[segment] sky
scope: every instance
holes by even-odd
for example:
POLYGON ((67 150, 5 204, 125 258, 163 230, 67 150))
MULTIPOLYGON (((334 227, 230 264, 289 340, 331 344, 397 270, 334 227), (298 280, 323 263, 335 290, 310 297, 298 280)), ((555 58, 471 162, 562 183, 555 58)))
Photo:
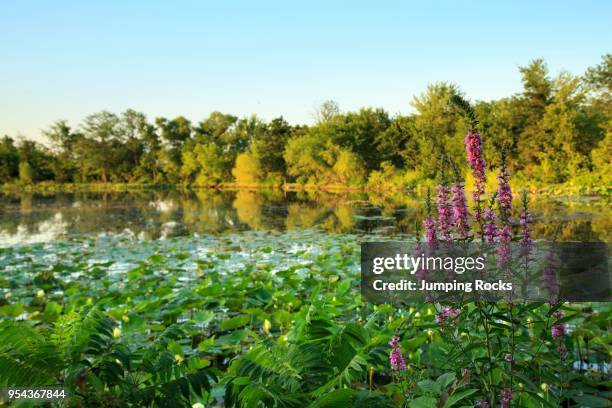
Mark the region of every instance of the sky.
POLYGON ((612 1, 367 1, 152 1, 7 1, 0 4, 0 133, 42 140, 41 131, 60 118, 75 126, 87 115, 102 110, 120 112, 132 107, 150 117, 183 115, 197 122, 216 109, 241 117, 256 114, 267 121, 281 115, 291 123, 313 123, 315 109, 325 100, 334 99, 344 112, 367 106, 383 107, 392 114, 410 113, 412 97, 424 91, 428 85, 437 81, 454 81, 471 100, 488 100, 509 96, 522 90, 518 68, 536 57, 545 59, 553 75, 565 70, 578 75, 601 61, 603 55, 612 51, 612 1))

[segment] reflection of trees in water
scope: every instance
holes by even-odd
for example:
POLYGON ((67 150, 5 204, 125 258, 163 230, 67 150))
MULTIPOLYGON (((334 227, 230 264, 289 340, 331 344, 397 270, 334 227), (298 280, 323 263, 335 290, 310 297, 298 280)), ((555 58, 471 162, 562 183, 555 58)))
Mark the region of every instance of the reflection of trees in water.
POLYGON ((202 233, 213 232, 219 232, 234 228, 238 222, 232 203, 233 194, 229 192, 220 192, 212 190, 198 190, 183 199, 182 204, 182 212, 183 216, 182 221, 188 228, 192 232, 202 233))
POLYGON ((593 201, 580 200, 560 201, 552 199, 546 200, 533 200, 530 204, 535 215, 535 221, 532 227, 534 236, 539 238, 554 239, 561 241, 599 241, 610 242, 610 229, 612 222, 610 216, 610 211, 604 199, 593 201))
MULTIPOLYGON (((213 233, 238 229, 285 229, 318 227, 331 232, 379 231, 392 226, 390 232, 414 233, 415 223, 420 223, 424 216, 422 200, 408 194, 371 192, 339 193, 319 191, 284 192, 280 190, 260 191, 230 191, 198 190, 192 192, 170 191, 143 191, 108 193, 73 193, 0 195, 0 232, 14 236, 18 231, 36 234, 40 228, 56 221, 56 214, 61 214, 61 221, 69 233, 120 232, 127 229, 146 238, 194 233, 213 233)), ((536 219, 532 227, 535 238, 556 238, 561 241, 581 240, 585 241, 610 240, 610 213, 606 200, 580 201, 541 200, 533 200, 531 207, 536 219)))
POLYGON ((238 191, 232 205, 236 212, 238 218, 241 222, 247 224, 252 229, 260 229, 264 227, 262 220, 262 207, 264 203, 264 195, 251 191, 238 191))

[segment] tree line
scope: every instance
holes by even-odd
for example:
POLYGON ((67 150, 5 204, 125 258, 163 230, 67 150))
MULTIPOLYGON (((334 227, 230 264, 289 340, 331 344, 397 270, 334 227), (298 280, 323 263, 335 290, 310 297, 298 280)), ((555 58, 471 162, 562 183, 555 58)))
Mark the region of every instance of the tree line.
MULTIPOLYGON (((50 145, 4 136, 0 141, 0 184, 51 182, 60 183, 135 183, 210 186, 233 183, 240 185, 279 185, 286 183, 356 186, 362 185, 407 187, 425 180, 434 180, 466 173, 463 140, 468 124, 462 113, 448 101, 461 92, 455 84, 441 82, 428 86, 424 93, 413 98, 414 114, 392 115, 380 108, 365 108, 352 112, 342 112, 334 101, 325 102, 317 111, 316 123, 312 126, 290 125, 282 116, 267 122, 255 116, 240 118, 230 114, 214 112, 200 122, 192 122, 185 117, 148 119, 144 114, 131 109, 119 114, 104 111, 87 116, 76 128, 61 119, 43 132, 50 145)), ((539 58, 520 68, 523 88, 519 94, 497 100, 475 102, 474 107, 484 141, 487 166, 498 167, 503 157, 511 171, 523 179, 545 184, 571 182, 582 184, 610 185, 610 161, 612 146, 612 54, 606 54, 600 63, 578 76, 564 72, 552 78, 544 61, 539 58)))

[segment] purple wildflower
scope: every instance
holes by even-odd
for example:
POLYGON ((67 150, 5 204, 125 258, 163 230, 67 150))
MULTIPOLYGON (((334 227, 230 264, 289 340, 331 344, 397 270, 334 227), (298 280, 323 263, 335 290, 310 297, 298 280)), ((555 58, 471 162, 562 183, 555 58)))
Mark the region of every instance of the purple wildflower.
POLYGON ((513 398, 512 390, 508 388, 503 388, 505 389, 502 389, 499 396, 500 398, 500 406, 503 408, 508 408, 513 398))
POLYGON ((510 226, 506 223, 501 229, 498 235, 499 240, 500 244, 497 248, 497 265, 501 268, 507 266, 511 259, 511 249, 510 244, 512 236, 512 232, 510 226))
POLYGON ((503 163, 500 169, 497 177, 498 181, 498 191, 497 198, 499 205, 502 220, 508 223, 511 212, 512 202, 513 196, 509 182, 510 174, 507 169, 505 163, 503 163))
POLYGON ((437 242, 436 227, 434 219, 430 216, 429 216, 425 218, 424 223, 426 239, 427 242, 431 244, 437 242))
POLYGON ((521 213, 519 223, 521 227, 522 232, 521 236, 520 243, 524 245, 529 245, 533 242, 531 236, 531 230, 528 223, 531 223, 531 215, 526 209, 521 213))
POLYGON ((494 243, 498 236, 498 231, 497 226, 495 222, 495 216, 494 211, 490 209, 486 209, 484 212, 484 220, 483 233, 485 242, 490 243, 494 243))
POLYGON ((523 209, 520 215, 519 222, 521 229, 521 237, 519 241, 523 255, 527 256, 531 253, 533 241, 531 235, 531 229, 529 225, 532 221, 532 217, 528 210, 528 201, 527 194, 524 190, 522 197, 523 209))
POLYGON ((558 323, 553 325, 552 324, 551 333, 553 338, 556 339, 564 337, 566 334, 566 328, 564 324, 558 323))
POLYGON ((450 197, 450 189, 444 185, 438 185, 436 189, 436 202, 438 214, 438 228, 440 232, 440 241, 451 241, 451 226, 452 218, 451 207, 449 203, 450 197))
POLYGON ((394 335, 389 342, 389 344, 392 348, 390 354, 389 359, 391 367, 393 371, 404 371, 406 368, 405 361, 401 351, 401 346, 399 341, 399 337, 394 335))
POLYGON ((504 360, 507 362, 512 362, 512 355, 510 353, 506 353, 504 356, 504 360))
POLYGON ((441 313, 435 315, 435 319, 436 323, 440 324, 444 324, 448 322, 450 320, 452 320, 457 317, 461 313, 460 309, 451 308, 444 306, 442 306, 441 311, 441 313))
POLYGON ((485 400, 478 400, 477 402, 476 400, 475 406, 481 408, 488 408, 490 407, 489 403, 485 400))
POLYGON ((555 255, 551 252, 546 257, 547 263, 543 269, 543 287, 550 293, 551 297, 549 302, 552 304, 556 303, 558 298, 559 288, 557 277, 554 267, 556 260, 555 255))
POLYGON ((452 188, 453 214, 453 223, 456 229, 459 238, 464 239, 468 237, 469 233, 468 212, 464 186, 460 183, 455 183, 452 188))
POLYGON ((485 168, 486 164, 483 155, 483 145, 481 137, 477 131, 468 131, 464 141, 466 149, 468 162, 475 180, 475 187, 472 193, 472 197, 476 203, 476 210, 475 217, 478 222, 481 222, 482 216, 482 206, 480 205, 485 188, 486 181, 485 168))
POLYGON ((510 243, 512 238, 512 232, 511 228, 509 224, 505 224, 502 228, 499 233, 499 238, 500 242, 505 243, 510 243))

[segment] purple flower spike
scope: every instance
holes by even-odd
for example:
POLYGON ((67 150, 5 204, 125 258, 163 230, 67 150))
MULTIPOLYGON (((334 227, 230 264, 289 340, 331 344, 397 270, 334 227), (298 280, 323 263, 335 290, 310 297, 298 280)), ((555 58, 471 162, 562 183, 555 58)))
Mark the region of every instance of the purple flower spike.
POLYGON ((430 216, 429 216, 425 218, 424 223, 426 239, 427 243, 433 243, 437 242, 436 227, 434 219, 430 216))
POLYGON ((490 243, 495 243, 498 237, 498 231, 497 226, 495 222, 495 216, 494 211, 490 209, 486 209, 484 212, 484 220, 483 233, 485 242, 490 243))
POLYGON ((531 235, 531 229, 529 225, 532 221, 531 215, 528 209, 528 200, 527 193, 523 192, 522 200, 523 204, 523 209, 520 215, 519 222, 521 229, 521 237, 519 241, 523 254, 528 256, 532 249, 532 245, 533 241, 531 235))
POLYGON ((435 320, 437 324, 445 324, 450 321, 451 321, 461 314, 461 310, 459 309, 451 308, 444 306, 442 306, 441 311, 441 313, 435 315, 435 320))
POLYGON ((497 177, 498 181, 498 193, 497 197, 499 205, 502 220, 508 223, 511 212, 513 195, 511 189, 509 182, 510 174, 507 169, 505 163, 501 167, 499 173, 497 177))
POLYGON ((520 238, 520 243, 524 245, 529 245, 533 242, 531 236, 531 230, 528 223, 531 223, 531 216, 527 210, 525 210, 521 213, 519 223, 521 227, 522 233, 521 240, 520 238))
POLYGON ((506 388, 501 390, 500 395, 500 406, 503 408, 508 408, 513 398, 512 390, 508 388, 506 388))
POLYGON ((399 341, 399 337, 394 335, 391 339, 389 343, 392 349, 391 350, 389 358, 391 367, 393 371, 402 371, 406 370, 405 361, 401 351, 401 346, 399 341))
POLYGON ((437 194, 436 197, 436 202, 438 214, 438 228, 440 232, 440 241, 451 241, 451 234, 452 212, 449 202, 450 198, 450 189, 446 186, 442 185, 438 185, 436 189, 437 194))
POLYGON ((476 203, 476 210, 475 217, 478 222, 481 222, 482 218, 482 206, 480 205, 485 191, 486 179, 485 171, 486 163, 483 157, 483 143, 481 137, 477 131, 468 131, 465 138, 465 144, 468 162, 475 180, 475 187, 472 193, 472 197, 476 203))
POLYGON ((452 186, 453 216, 453 223, 456 229, 457 233, 459 239, 464 239, 468 237, 469 233, 468 213, 467 204, 464 187, 461 183, 457 183, 452 186))
POLYGON ((564 337, 566 334, 566 328, 564 324, 554 324, 551 329, 551 331, 552 337, 556 339, 564 337))

